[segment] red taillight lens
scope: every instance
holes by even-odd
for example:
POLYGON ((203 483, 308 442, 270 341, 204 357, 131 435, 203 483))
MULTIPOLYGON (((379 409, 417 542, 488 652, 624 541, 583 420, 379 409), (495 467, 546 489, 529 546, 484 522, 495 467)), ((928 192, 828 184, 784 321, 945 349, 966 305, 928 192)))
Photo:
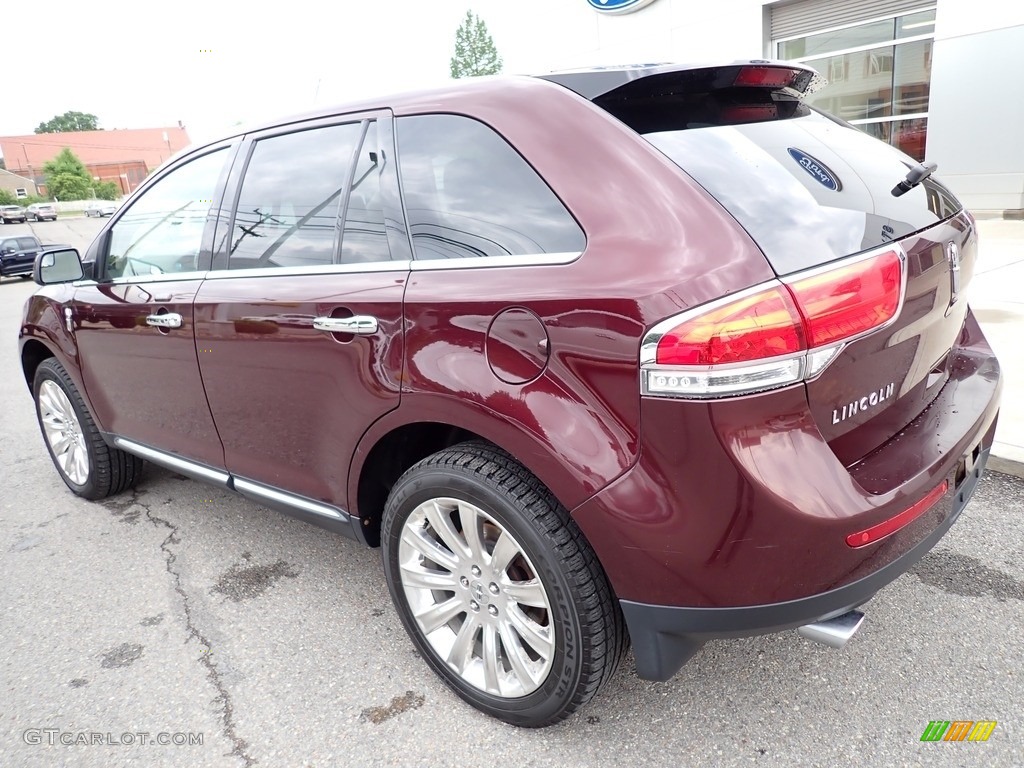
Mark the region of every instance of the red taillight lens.
POLYGON ((846 543, 853 548, 859 548, 881 540, 908 525, 927 511, 945 495, 949 485, 948 481, 944 480, 941 484, 930 492, 926 496, 906 510, 897 515, 874 526, 846 537, 846 543))
POLYGON ((657 344, 656 363, 666 365, 709 365, 749 361, 795 353, 806 348, 804 331, 800 315, 788 292, 779 285, 728 303, 685 321, 664 334, 657 344))
POLYGON ((902 291, 902 260, 896 251, 887 251, 874 257, 787 284, 806 322, 808 343, 810 347, 826 346, 858 335, 886 323, 894 317, 898 309, 902 291))
POLYGON ((802 70, 783 67, 745 66, 740 69, 734 81, 735 86, 778 88, 790 86, 802 70))
POLYGON ((827 269, 763 283, 747 295, 726 299, 662 321, 645 335, 640 352, 642 393, 660 396, 706 398, 745 394, 788 385, 816 377, 839 355, 844 343, 885 326, 896 318, 903 298, 905 255, 898 244, 869 256, 846 260, 827 269))

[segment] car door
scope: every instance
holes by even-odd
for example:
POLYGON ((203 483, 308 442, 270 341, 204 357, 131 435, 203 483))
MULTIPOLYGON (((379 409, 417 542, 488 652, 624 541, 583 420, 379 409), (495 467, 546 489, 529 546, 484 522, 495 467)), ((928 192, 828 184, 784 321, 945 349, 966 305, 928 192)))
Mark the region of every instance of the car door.
POLYGON ((217 227, 214 268, 196 295, 196 328, 201 372, 210 407, 224 446, 226 464, 240 492, 330 517, 347 508, 346 476, 357 441, 371 423, 399 404, 403 351, 403 295, 409 269, 409 243, 384 221, 401 222, 389 114, 376 113, 290 126, 248 137, 228 189, 235 206, 223 212, 217 227))
POLYGON ((213 467, 223 468, 223 451, 208 406, 199 373, 193 325, 193 300, 210 265, 214 218, 209 215, 215 195, 225 182, 234 147, 224 144, 190 157, 165 171, 105 229, 89 251, 96 260, 95 279, 78 284, 68 321, 75 326, 84 382, 101 428, 116 436, 213 467))

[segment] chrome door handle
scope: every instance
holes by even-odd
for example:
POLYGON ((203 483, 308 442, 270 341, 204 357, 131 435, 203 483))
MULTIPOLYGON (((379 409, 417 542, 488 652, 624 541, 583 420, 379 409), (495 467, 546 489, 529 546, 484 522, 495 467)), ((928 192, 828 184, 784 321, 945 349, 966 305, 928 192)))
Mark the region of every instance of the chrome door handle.
POLYGON ((313 322, 313 327, 317 330, 334 333, 344 333, 358 335, 371 335, 377 333, 379 326, 377 317, 359 315, 345 318, 316 317, 313 322))
POLYGON ((149 315, 146 318, 146 324, 152 326, 163 328, 181 328, 183 320, 181 315, 176 313, 163 313, 165 314, 149 315))

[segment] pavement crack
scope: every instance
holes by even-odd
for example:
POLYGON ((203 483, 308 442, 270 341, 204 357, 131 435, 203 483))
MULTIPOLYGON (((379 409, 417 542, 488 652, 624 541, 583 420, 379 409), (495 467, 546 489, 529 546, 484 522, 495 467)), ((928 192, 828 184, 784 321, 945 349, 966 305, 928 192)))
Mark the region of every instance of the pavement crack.
POLYGON ((170 545, 180 543, 178 526, 152 513, 150 506, 141 502, 136 502, 144 509, 146 517, 155 525, 168 529, 168 534, 159 546, 164 555, 166 568, 173 581, 175 591, 181 598, 184 611, 188 639, 194 639, 201 647, 199 662, 206 669, 207 677, 217 694, 214 700, 220 710, 223 733, 233 746, 230 754, 241 759, 247 768, 251 768, 258 763, 248 752, 248 743, 238 735, 235 720, 232 699, 218 669, 212 658, 212 644, 197 627, 193 616, 191 598, 183 586, 181 574, 175 567, 176 556, 170 545))

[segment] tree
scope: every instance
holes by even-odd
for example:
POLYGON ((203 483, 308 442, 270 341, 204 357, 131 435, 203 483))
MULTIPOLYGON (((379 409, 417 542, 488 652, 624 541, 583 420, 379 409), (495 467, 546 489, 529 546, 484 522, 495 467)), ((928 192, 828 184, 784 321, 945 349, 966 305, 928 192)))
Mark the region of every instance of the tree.
POLYGON ((42 122, 35 130, 35 134, 98 130, 98 117, 92 114, 73 111, 67 111, 63 115, 59 115, 46 122, 42 122))
POLYGON ((467 11, 466 15, 456 32, 455 52, 450 64, 451 76, 456 79, 461 78, 497 74, 502 70, 503 62, 496 49, 492 38, 487 29, 485 22, 471 11, 467 11))
POLYGON ((48 194, 60 200, 80 200, 89 197, 89 191, 93 186, 93 179, 84 165, 69 148, 64 148, 55 158, 44 164, 43 169, 46 180, 48 194))
POLYGON ((98 181, 93 184, 95 198, 103 200, 115 200, 120 196, 121 190, 115 182, 111 181, 98 181))

